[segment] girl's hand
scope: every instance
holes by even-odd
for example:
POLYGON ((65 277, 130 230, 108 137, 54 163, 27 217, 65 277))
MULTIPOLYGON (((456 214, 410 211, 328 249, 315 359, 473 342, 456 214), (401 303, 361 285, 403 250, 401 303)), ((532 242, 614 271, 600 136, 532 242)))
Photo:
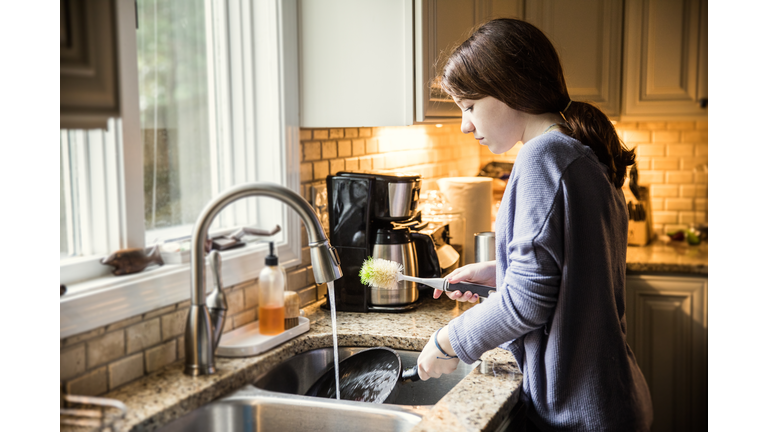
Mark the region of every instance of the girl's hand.
MULTIPOLYGON (((449 283, 468 282, 495 287, 496 285, 496 261, 487 261, 489 262, 475 263, 458 268, 452 272, 445 278, 449 283)), ((474 303, 479 300, 479 296, 469 291, 463 293, 459 291, 452 291, 445 294, 451 299, 465 302, 468 301, 474 303)), ((435 289, 433 294, 433 298, 438 299, 443 291, 435 289)))
POLYGON ((432 334, 429 341, 420 354, 417 360, 419 377, 424 381, 430 378, 438 378, 443 374, 450 374, 456 370, 459 362, 459 358, 446 358, 445 354, 438 349, 435 343, 435 337, 438 336, 438 342, 443 350, 451 356, 455 356, 455 353, 451 346, 447 329, 444 328, 432 334))

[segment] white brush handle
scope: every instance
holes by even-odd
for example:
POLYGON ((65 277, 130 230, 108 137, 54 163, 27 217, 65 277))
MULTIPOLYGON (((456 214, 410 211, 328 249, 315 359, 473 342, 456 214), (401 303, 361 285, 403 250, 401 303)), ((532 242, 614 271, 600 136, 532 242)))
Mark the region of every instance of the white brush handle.
POLYGON ((445 278, 420 278, 411 276, 403 275, 402 273, 398 273, 398 281, 404 280, 418 283, 440 290, 444 290, 446 283, 445 278))

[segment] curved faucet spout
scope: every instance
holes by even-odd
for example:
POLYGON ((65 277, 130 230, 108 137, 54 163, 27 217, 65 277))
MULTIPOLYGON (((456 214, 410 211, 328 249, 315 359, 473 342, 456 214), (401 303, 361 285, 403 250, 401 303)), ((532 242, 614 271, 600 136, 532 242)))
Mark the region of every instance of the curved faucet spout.
POLYGON ((283 186, 266 182, 254 182, 233 187, 212 200, 201 213, 193 229, 191 248, 191 304, 185 336, 186 373, 190 375, 211 374, 215 372, 213 353, 215 349, 212 336, 210 316, 205 303, 205 242, 210 225, 223 208, 235 201, 249 196, 262 196, 274 198, 284 203, 298 213, 307 230, 314 276, 317 283, 324 283, 339 279, 342 275, 339 258, 335 249, 331 246, 316 214, 308 202, 295 192, 283 186))

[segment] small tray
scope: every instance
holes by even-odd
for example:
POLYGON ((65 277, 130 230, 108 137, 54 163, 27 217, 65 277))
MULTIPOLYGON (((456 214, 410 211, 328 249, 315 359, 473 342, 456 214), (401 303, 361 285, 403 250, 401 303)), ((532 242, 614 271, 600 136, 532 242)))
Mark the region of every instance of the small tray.
POLYGON ((216 356, 227 357, 247 357, 257 355, 308 331, 310 326, 310 319, 300 316, 298 325, 279 334, 271 336, 263 335, 259 333, 259 322, 257 321, 229 332, 222 335, 219 345, 216 351, 216 356))

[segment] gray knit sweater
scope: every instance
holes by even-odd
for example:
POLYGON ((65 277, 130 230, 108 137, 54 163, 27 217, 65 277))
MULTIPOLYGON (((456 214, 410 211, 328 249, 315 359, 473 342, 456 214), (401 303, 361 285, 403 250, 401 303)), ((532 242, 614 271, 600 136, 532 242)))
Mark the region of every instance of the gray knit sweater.
POLYGON ((529 406, 528 417, 543 430, 603 431, 648 431, 653 417, 649 390, 626 339, 625 300, 625 273, 628 218, 623 194, 612 185, 605 168, 590 148, 558 132, 551 132, 532 139, 519 152, 499 210, 496 224, 497 294, 451 321, 449 328, 450 341, 460 359, 469 364, 488 350, 498 346, 512 352, 524 374, 522 398, 529 406))

